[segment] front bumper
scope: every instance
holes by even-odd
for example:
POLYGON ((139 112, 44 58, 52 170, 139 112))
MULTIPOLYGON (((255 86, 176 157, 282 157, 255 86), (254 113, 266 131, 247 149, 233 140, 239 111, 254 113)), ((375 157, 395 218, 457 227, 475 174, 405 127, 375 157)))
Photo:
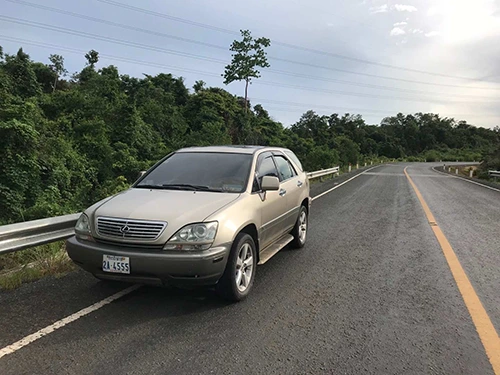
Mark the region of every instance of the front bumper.
POLYGON ((69 257, 79 266, 99 278, 137 283, 160 285, 192 286, 215 285, 223 274, 231 247, 230 243, 211 248, 205 251, 195 252, 171 252, 155 250, 156 251, 135 248, 121 247, 117 244, 113 245, 80 240, 73 236, 66 241, 66 247, 69 257), (102 270, 103 254, 129 257, 131 274, 108 273, 102 270))

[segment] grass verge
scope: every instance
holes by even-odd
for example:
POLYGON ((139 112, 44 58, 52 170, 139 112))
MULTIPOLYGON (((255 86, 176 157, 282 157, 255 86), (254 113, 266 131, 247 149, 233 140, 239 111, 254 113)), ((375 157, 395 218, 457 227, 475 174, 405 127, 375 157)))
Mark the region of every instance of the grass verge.
POLYGON ((0 256, 0 289, 7 290, 15 289, 24 283, 34 281, 46 276, 62 277, 75 268, 73 264, 67 255, 63 241, 53 243, 0 256))

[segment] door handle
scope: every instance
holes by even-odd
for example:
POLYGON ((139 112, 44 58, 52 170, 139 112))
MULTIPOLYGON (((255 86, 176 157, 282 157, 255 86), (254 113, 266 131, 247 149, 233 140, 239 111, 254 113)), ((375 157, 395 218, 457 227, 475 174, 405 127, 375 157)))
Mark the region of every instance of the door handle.
POLYGON ((303 183, 302 181, 298 181, 297 184, 298 187, 300 187, 304 184, 303 183))
POLYGON ((281 196, 284 196, 286 194, 286 190, 285 189, 281 189, 279 192, 280 197, 281 196))

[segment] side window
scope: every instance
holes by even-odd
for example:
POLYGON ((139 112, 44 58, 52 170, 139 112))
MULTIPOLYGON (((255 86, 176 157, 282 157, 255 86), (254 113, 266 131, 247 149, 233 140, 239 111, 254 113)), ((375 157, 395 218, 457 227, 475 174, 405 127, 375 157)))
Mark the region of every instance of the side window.
POLYGON ((279 178, 277 170, 271 154, 266 152, 258 157, 257 163, 256 178, 255 178, 252 190, 253 192, 260 191, 260 186, 262 177, 267 176, 273 176, 279 178))
POLYGON ((287 159, 280 155, 275 155, 275 159, 280 177, 280 180, 283 181, 287 180, 297 175, 289 161, 287 159))
POLYGON ((298 166, 301 171, 303 171, 303 168, 301 163, 297 157, 292 151, 288 150, 286 150, 285 153, 293 162, 294 163, 298 166))

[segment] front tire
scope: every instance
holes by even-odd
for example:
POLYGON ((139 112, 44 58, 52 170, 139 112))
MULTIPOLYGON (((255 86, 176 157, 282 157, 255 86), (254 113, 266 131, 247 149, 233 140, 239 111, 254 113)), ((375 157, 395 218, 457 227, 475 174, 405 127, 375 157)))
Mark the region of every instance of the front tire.
POLYGON ((255 276, 257 261, 257 255, 255 243, 252 237, 246 233, 239 233, 233 244, 225 270, 223 275, 219 281, 216 288, 218 293, 224 298, 230 301, 237 302, 246 298, 252 288, 255 276))
POLYGON ((301 248, 305 246, 306 241, 308 225, 308 213, 306 207, 301 206, 297 220, 295 225, 291 233, 294 238, 291 244, 291 248, 301 248))

